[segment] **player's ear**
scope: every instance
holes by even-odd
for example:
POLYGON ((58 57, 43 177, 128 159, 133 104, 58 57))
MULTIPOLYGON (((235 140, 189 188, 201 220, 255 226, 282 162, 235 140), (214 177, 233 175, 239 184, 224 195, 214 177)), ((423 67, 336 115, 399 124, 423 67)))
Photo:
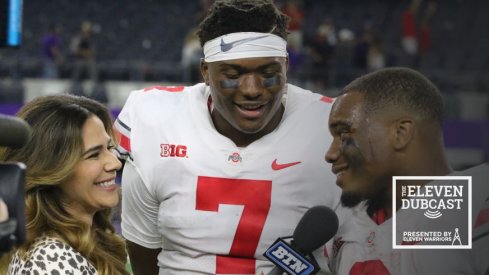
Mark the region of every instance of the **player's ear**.
POLYGON ((201 74, 203 78, 206 85, 209 85, 209 74, 208 69, 209 71, 208 63, 202 58, 201 57, 200 64, 200 68, 201 74))
POLYGON ((402 150, 407 147, 409 143, 413 140, 415 132, 415 121, 411 118, 401 118, 395 122, 391 134, 393 147, 397 150, 402 150))

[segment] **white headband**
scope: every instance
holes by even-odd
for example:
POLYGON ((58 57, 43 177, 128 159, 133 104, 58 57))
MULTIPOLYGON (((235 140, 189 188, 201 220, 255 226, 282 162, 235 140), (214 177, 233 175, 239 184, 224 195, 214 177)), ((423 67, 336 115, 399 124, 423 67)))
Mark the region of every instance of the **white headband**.
POLYGON ((204 53, 204 58, 206 62, 212 62, 236 59, 258 57, 287 57, 287 41, 276 35, 270 33, 248 32, 238 32, 224 35, 206 42, 203 47, 204 53))

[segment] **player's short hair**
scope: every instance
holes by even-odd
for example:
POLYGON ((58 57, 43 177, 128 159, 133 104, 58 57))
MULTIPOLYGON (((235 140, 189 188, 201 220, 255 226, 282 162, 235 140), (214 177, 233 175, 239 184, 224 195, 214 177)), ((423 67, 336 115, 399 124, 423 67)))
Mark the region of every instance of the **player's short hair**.
POLYGON ((287 30, 289 17, 281 12, 273 3, 272 0, 216 0, 209 9, 206 16, 200 24, 196 33, 200 40, 201 47, 208 41, 226 34, 238 32, 254 32, 271 33, 279 36, 287 40, 287 30))
POLYGON ((350 92, 357 92, 365 94, 365 112, 369 114, 389 108, 394 108, 407 111, 429 121, 433 121, 442 126, 444 118, 444 105, 442 96, 438 88, 426 77, 415 70, 403 67, 393 67, 382 69, 359 77, 343 88, 340 94, 344 94, 350 92))

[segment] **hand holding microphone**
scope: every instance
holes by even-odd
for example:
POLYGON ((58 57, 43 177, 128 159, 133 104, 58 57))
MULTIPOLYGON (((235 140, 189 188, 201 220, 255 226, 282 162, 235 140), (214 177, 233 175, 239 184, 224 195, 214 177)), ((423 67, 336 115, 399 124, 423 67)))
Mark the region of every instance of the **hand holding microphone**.
POLYGON ((322 246, 335 235, 338 229, 338 218, 335 212, 331 209, 325 206, 316 206, 309 209, 300 220, 294 232, 292 237, 279 238, 263 255, 276 265, 268 275, 282 275, 284 272, 292 275, 299 274, 301 275, 316 274, 320 268, 311 253, 322 246), (289 245, 284 239, 293 238, 289 245))
MULTIPOLYGON (((24 203, 25 164, 20 163, 0 163, 0 252, 0 256, 5 252, 9 251, 12 246, 22 244, 25 240, 24 203)), ((19 148, 25 145, 29 141, 31 133, 31 128, 25 121, 19 118, 15 117, 0 115, 0 147, 4 147, 19 148)))

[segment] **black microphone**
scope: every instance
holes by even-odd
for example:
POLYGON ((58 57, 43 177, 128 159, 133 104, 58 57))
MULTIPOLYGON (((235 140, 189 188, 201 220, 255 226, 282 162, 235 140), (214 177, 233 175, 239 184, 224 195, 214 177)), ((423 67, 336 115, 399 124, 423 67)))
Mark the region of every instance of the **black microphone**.
POLYGON ((0 146, 16 148, 19 148, 25 145, 28 141, 30 137, 31 128, 25 121, 17 117, 8 116, 0 115, 0 146))
POLYGON ((276 265, 268 275, 282 275, 284 272, 293 275, 299 275, 315 274, 319 271, 319 267, 311 253, 323 245, 335 235, 338 229, 338 218, 335 212, 327 206, 316 206, 309 209, 300 220, 294 232, 292 237, 278 238, 272 245, 263 255, 276 265), (293 238, 290 245, 283 240, 288 238, 293 238))

